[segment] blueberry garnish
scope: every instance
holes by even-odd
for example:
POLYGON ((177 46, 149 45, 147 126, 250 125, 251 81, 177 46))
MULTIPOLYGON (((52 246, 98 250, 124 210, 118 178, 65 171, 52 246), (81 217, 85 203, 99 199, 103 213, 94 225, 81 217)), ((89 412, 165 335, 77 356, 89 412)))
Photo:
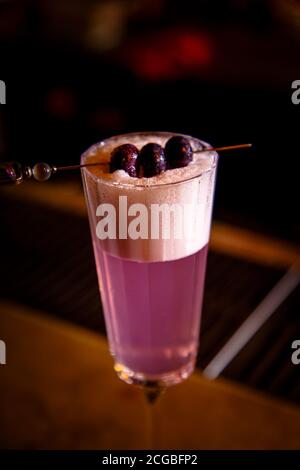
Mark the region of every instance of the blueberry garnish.
POLYGON ((184 167, 188 165, 192 161, 193 157, 193 151, 190 143, 188 139, 182 136, 178 136, 171 137, 167 142, 165 148, 165 152, 167 163, 170 168, 175 168, 184 167))
POLYGON ((139 151, 134 145, 130 144, 124 144, 119 146, 114 149, 111 155, 110 164, 110 173, 121 169, 127 172, 130 176, 134 177, 138 177, 139 167, 139 151))
POLYGON ((159 174, 166 170, 166 162, 165 155, 163 147, 158 144, 154 143, 147 143, 141 150, 140 156, 141 164, 143 167, 145 177, 151 177, 159 174))

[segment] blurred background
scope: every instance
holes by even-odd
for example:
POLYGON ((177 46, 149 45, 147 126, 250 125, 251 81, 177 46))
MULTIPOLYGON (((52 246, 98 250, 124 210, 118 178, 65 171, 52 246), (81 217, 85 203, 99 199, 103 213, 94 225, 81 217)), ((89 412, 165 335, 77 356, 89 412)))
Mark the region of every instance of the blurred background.
MULTIPOLYGON (((60 164, 78 163, 82 152, 93 143, 118 133, 148 130, 161 130, 188 134, 201 138, 215 146, 253 142, 253 150, 221 155, 219 166, 211 247, 209 258, 198 365, 204 372, 220 350, 295 263, 300 268, 299 174, 300 166, 299 120, 300 107, 291 103, 292 82, 300 78, 300 2, 296 0, 203 0, 182 2, 171 0, 0 0, 0 79, 6 82, 7 105, 0 107, 0 160, 32 164, 38 161, 60 164)), ((25 183, 19 187, 1 187, 1 273, 0 294, 2 300, 31 307, 105 335, 88 224, 79 173, 55 177, 48 184, 25 183)), ((270 317, 220 371, 221 376, 295 403, 300 403, 300 368, 291 363, 291 343, 300 337, 300 289, 297 281, 288 295, 284 295, 270 313, 270 317)))
POLYGON ((216 202, 216 216, 230 220, 234 217, 246 224, 294 240, 299 239, 299 221, 292 209, 297 202, 298 160, 298 130, 299 108, 291 103, 291 82, 299 77, 299 1, 239 0, 183 2, 162 0, 52 1, 2 1, 0 6, 1 79, 6 81, 8 106, 1 108, 1 158, 34 162, 40 159, 55 163, 78 161, 80 153, 92 143, 113 134, 135 130, 162 129, 199 136, 215 145, 222 145, 252 141, 255 147, 254 152, 236 155, 221 161, 216 202))

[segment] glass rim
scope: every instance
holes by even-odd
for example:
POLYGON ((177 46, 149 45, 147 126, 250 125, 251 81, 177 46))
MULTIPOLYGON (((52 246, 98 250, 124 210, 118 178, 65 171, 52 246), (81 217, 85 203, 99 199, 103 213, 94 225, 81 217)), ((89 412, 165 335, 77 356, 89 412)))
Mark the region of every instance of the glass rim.
POLYGON ((85 160, 92 150, 104 146, 106 142, 114 139, 140 135, 143 136, 154 136, 152 135, 171 137, 179 135, 198 142, 212 154, 213 158, 213 163, 207 170, 201 171, 195 175, 172 182, 166 183, 148 185, 146 184, 133 184, 109 180, 100 177, 92 173, 88 167, 84 167, 80 170, 84 173, 89 175, 95 182, 104 184, 113 187, 128 189, 148 190, 177 185, 185 183, 209 174, 216 168, 219 156, 217 152, 208 150, 212 147, 208 143, 198 138, 188 135, 178 133, 163 131, 139 131, 137 132, 133 132, 115 135, 100 141, 92 145, 81 155, 80 161, 81 165, 87 161, 85 160))

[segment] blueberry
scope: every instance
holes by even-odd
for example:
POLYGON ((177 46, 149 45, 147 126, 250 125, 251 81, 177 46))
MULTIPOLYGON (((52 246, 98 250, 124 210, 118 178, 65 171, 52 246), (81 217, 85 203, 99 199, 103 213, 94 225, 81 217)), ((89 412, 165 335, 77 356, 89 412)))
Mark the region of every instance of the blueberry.
POLYGON ((124 144, 119 146, 114 149, 111 155, 110 164, 110 173, 121 169, 127 172, 130 176, 134 177, 138 177, 139 167, 139 151, 134 145, 130 144, 124 144))
POLYGON ((188 139, 182 136, 178 135, 171 138, 167 141, 165 148, 165 152, 167 163, 170 168, 175 168, 184 167, 188 165, 192 161, 193 157, 193 151, 190 143, 188 139))
POLYGON ((158 144, 154 143, 147 143, 141 150, 140 159, 141 157, 141 164, 144 170, 144 177, 151 177, 159 174, 166 170, 166 161, 163 147, 158 144))

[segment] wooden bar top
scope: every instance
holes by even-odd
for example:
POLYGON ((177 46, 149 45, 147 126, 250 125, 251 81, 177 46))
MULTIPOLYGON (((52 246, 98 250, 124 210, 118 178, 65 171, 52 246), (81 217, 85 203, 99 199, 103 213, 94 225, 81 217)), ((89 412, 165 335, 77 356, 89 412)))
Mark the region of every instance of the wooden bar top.
MULTIPOLYGON (((149 409, 140 389, 123 383, 117 378, 113 370, 113 361, 109 355, 106 341, 100 336, 20 306, 2 302, 0 306, 0 339, 6 342, 6 365, 0 365, 0 448, 39 449, 135 449, 149 447, 149 409)), ((154 407, 154 448, 175 449, 300 449, 300 408, 267 397, 234 384, 219 380, 210 382, 197 373, 183 384, 169 389, 154 407)))

